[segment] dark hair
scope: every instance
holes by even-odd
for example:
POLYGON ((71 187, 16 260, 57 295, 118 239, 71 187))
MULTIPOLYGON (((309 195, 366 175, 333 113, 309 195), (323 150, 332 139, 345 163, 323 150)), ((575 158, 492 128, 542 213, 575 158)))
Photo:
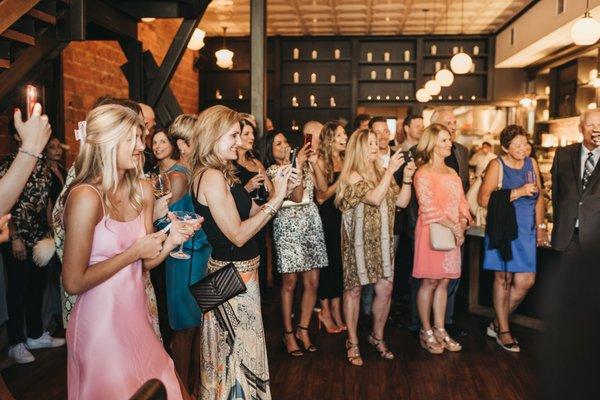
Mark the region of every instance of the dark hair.
POLYGON ((263 161, 264 167, 268 169, 272 165, 278 164, 277 163, 273 155, 273 145, 275 137, 280 134, 285 137, 284 133, 273 130, 268 132, 264 137, 264 152, 263 161))
POLYGON ((487 141, 485 141, 482 143, 482 147, 485 146, 487 146, 492 147, 491 143, 487 141))
POLYGON ((246 119, 242 119, 240 122, 240 131, 242 131, 246 126, 250 126, 252 129, 253 134, 255 139, 253 147, 251 151, 246 152, 246 156, 251 159, 255 159, 257 158, 256 153, 256 148, 260 138, 258 136, 258 130, 255 126, 250 120, 246 119))
POLYGON ((354 120, 353 125, 354 130, 358 129, 363 121, 367 121, 371 119, 370 115, 362 113, 363 114, 357 114, 354 120))
POLYGON ((408 114, 403 121, 403 127, 406 126, 410 126, 413 120, 418 119, 423 119, 423 116, 419 114, 408 114))
POLYGON ((162 128, 162 125, 161 127, 157 127, 152 137, 152 141, 157 134, 161 132, 164 134, 168 141, 171 145, 173 150, 172 151, 170 158, 174 159, 175 160, 179 160, 180 158, 180 154, 179 149, 177 145, 177 138, 174 136, 169 134, 169 129, 167 128, 162 128))
POLYGON ((372 130, 373 125, 378 122, 382 122, 387 124, 387 120, 385 117, 381 116, 376 116, 372 118, 371 118, 368 125, 369 129, 372 130))
POLYGON ((500 143, 503 148, 507 149, 514 138, 518 136, 523 136, 527 139, 527 133, 523 127, 515 124, 506 126, 501 132, 500 135, 500 143))

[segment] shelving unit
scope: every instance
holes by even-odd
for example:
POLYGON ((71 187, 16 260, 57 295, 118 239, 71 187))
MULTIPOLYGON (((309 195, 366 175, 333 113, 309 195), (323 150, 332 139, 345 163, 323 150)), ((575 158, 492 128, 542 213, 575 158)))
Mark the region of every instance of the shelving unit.
MULTIPOLYGON (((452 56, 453 47, 461 47, 472 56, 476 66, 475 72, 462 75, 455 75, 455 83, 449 88, 443 88, 441 93, 442 99, 436 97, 431 100, 432 104, 450 104, 463 103, 480 104, 490 101, 493 59, 493 38, 486 36, 457 37, 453 36, 375 37, 272 37, 268 39, 268 75, 267 80, 268 114, 277 128, 286 131, 294 124, 300 125, 310 120, 328 121, 341 118, 351 123, 358 106, 422 106, 415 99, 415 93, 435 72, 435 62, 448 65, 452 56), (437 44, 437 54, 429 54, 431 44, 437 44), (310 95, 315 97, 317 107, 310 106, 310 95), (479 54, 473 55, 473 46, 479 46, 479 54), (335 108, 329 106, 332 96, 336 104, 335 108), (299 103, 297 107, 292 106, 292 97, 299 103), (311 83, 311 74, 316 74, 316 81, 311 83), (388 53, 389 61, 385 61, 383 53, 388 53), (331 75, 335 75, 335 82, 331 83, 331 75), (371 62, 366 58, 370 52, 371 62), (296 83, 294 73, 298 74, 296 83), (313 51, 317 52, 315 60, 313 51)), ((201 83, 200 103, 202 108, 215 104, 224 104, 240 111, 249 112, 250 80, 249 60, 250 54, 249 38, 228 38, 227 44, 234 52, 234 69, 222 70, 214 64, 214 51, 221 47, 222 38, 207 38, 205 48, 200 52, 207 55, 199 71, 201 83), (218 87, 222 96, 221 100, 215 100, 215 92, 218 87), (241 100, 236 98, 240 88, 246 98, 241 100)))

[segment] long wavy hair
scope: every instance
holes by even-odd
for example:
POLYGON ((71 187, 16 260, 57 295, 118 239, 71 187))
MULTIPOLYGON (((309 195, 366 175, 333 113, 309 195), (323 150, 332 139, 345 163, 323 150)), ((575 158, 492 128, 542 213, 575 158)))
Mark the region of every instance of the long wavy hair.
POLYGON ((442 131, 448 132, 448 130, 445 126, 440 124, 435 123, 428 126, 424 131, 417 145, 416 150, 417 151, 416 162, 417 166, 420 166, 429 162, 432 158, 434 149, 437 142, 439 136, 442 131))
POLYGON ((197 116, 192 114, 181 114, 175 118, 169 127, 168 132, 168 136, 172 137, 175 143, 180 139, 185 141, 189 145, 192 134, 193 128, 197 120, 197 116))
POLYGON ((205 170, 211 168, 216 169, 222 172, 228 184, 232 185, 239 182, 235 172, 235 166, 231 161, 221 159, 217 153, 218 140, 224 135, 235 125, 239 126, 242 118, 239 113, 223 105, 215 105, 205 110, 199 114, 193 128, 190 140, 190 146, 192 150, 189 160, 189 163, 192 168, 192 174, 193 182, 205 170))
POLYGON ((131 137, 131 153, 135 149, 137 129, 144 133, 145 125, 141 116, 130 108, 115 104, 107 104, 95 108, 90 111, 86 119, 86 135, 74 164, 76 173, 75 177, 59 201, 63 203, 69 191, 78 185, 84 183, 101 186, 102 200, 109 215, 119 215, 118 208, 110 199, 111 195, 115 195, 119 186, 125 183, 129 193, 128 197, 130 204, 136 211, 141 212, 143 208, 143 199, 139 183, 140 172, 136 162, 136 168, 126 171, 124 175, 124 182, 119 181, 117 165, 117 151, 120 144, 131 137))
MULTIPOLYGON (((318 153, 323 160, 325 165, 325 169, 324 173, 329 183, 333 182, 334 171, 333 148, 335 140, 336 130, 341 124, 335 120, 324 124, 319 134, 320 142, 318 153)), ((344 151, 340 155, 341 159, 344 160, 344 151)))
POLYGON ((369 158, 370 151, 369 146, 369 135, 376 135, 371 131, 367 129, 363 129, 351 135, 351 136, 346 148, 344 163, 340 176, 334 203, 339 206, 343 197, 345 189, 350 185, 350 178, 353 172, 357 172, 367 183, 372 188, 377 186, 382 177, 384 172, 378 161, 379 160, 370 161, 369 158))

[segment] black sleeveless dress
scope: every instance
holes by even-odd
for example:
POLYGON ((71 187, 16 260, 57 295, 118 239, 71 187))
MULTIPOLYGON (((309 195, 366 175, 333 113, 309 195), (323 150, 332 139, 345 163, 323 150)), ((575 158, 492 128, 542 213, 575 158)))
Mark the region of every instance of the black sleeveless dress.
MULTIPOLYGON (((335 195, 325 201, 319 208, 319 212, 322 220, 328 259, 328 266, 322 269, 321 268, 318 295, 319 299, 330 299, 343 296, 343 276, 341 246, 341 223, 342 221, 341 212, 334 204, 335 195)), ((335 182, 339 177, 340 173, 335 171, 333 181, 335 182)))

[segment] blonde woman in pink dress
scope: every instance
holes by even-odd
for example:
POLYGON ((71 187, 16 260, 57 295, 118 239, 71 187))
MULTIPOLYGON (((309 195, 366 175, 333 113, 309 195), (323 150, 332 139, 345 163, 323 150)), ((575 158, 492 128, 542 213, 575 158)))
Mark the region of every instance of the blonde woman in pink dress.
POLYGON ((444 126, 432 123, 424 132, 417 146, 417 150, 420 156, 420 166, 415 174, 414 180, 415 190, 419 206, 419 213, 415 231, 415 252, 412 276, 422 280, 417 296, 417 308, 421 322, 420 341, 422 347, 433 354, 441 354, 445 349, 449 351, 461 351, 461 345, 450 337, 444 328, 448 284, 450 280, 459 278, 461 273, 461 256, 460 247, 464 241, 464 233, 471 220, 469 209, 460 178, 453 169, 445 165, 445 158, 450 155, 452 144, 451 136, 444 126), (430 227, 434 222, 451 229, 457 244, 452 250, 444 251, 434 250, 431 245, 430 227), (430 320, 432 309, 434 322, 433 327, 430 320))
POLYGON ((73 400, 91 400, 98 399, 125 400, 130 398, 144 382, 153 378, 159 379, 165 385, 169 400, 190 398, 181 387, 171 359, 154 333, 149 312, 142 273, 159 265, 176 246, 187 239, 201 223, 185 224, 173 221, 169 236, 161 232, 154 233, 152 223, 154 198, 151 186, 139 180, 137 165, 144 147, 140 137, 145 128, 142 119, 134 111, 119 105, 103 105, 92 110, 87 117, 86 137, 75 163, 77 174, 63 198, 65 239, 62 278, 65 290, 78 296, 67 327, 68 365, 68 399, 73 400))

